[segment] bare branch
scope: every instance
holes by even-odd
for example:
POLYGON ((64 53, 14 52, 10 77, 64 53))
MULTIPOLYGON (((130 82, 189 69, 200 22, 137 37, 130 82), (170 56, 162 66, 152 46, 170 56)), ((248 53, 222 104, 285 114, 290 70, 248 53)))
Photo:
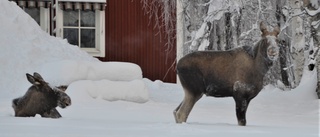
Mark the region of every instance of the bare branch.
POLYGON ((155 22, 154 26, 155 30, 156 28, 160 31, 155 35, 159 35, 160 37, 160 39, 162 39, 161 36, 164 29, 165 36, 167 39, 168 40, 165 45, 167 47, 166 51, 170 51, 175 43, 174 44, 175 34, 175 25, 176 15, 174 14, 176 9, 176 1, 174 0, 141 0, 141 3, 143 3, 143 9, 145 12, 145 13, 149 15, 149 17, 150 21, 153 17, 155 22))

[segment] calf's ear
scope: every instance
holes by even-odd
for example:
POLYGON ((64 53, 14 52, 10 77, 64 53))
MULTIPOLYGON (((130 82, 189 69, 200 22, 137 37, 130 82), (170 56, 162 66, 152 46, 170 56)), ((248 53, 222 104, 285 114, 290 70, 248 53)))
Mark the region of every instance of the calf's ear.
POLYGON ((35 77, 27 73, 26 75, 27 79, 31 84, 37 85, 41 84, 34 78, 35 77))
POLYGON ((44 81, 42 77, 39 73, 35 72, 34 71, 33 77, 34 75, 34 78, 40 81, 44 81))

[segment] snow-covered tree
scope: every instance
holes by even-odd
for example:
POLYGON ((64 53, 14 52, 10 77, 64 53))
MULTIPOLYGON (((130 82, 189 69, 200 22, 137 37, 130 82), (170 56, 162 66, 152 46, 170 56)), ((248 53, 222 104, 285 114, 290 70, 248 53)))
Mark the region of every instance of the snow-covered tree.
MULTIPOLYGON (((304 53, 305 42, 304 23, 303 18, 300 16, 294 16, 296 17, 292 17, 291 20, 290 25, 292 29, 291 38, 292 36, 291 43, 292 47, 291 45, 290 51, 294 54, 292 54, 293 58, 293 66, 295 69, 294 68, 295 83, 299 83, 301 79, 304 67, 304 60, 305 62, 304 53)), ((296 15, 301 13, 301 11, 300 7, 302 7, 302 2, 299 1, 301 0, 292 0, 288 2, 291 9, 291 13, 296 15)))
POLYGON ((309 17, 310 32, 309 49, 308 67, 310 71, 313 71, 315 68, 317 71, 317 79, 318 77, 317 90, 318 96, 320 99, 320 58, 319 52, 320 42, 320 0, 304 0, 303 3, 304 9, 306 13, 309 17))

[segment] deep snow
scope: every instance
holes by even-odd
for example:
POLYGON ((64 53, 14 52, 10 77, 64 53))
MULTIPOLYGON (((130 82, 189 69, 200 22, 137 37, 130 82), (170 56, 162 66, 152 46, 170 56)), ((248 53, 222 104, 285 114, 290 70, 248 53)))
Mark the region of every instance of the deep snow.
POLYGON ((247 127, 237 126, 234 103, 233 98, 219 98, 203 97, 196 105, 190 115, 187 123, 181 124, 175 124, 172 112, 183 99, 183 91, 180 85, 147 80, 142 78, 143 73, 139 66, 131 63, 113 62, 102 63, 76 47, 70 45, 64 40, 50 36, 41 30, 33 20, 12 2, 5 0, 0 0, 0 25, 0 43, 1 47, 0 54, 0 136, 7 137, 12 136, 17 137, 34 136, 61 136, 76 137, 99 136, 125 137, 134 136, 164 136, 168 137, 189 136, 239 136, 268 137, 272 136, 309 137, 319 136, 319 102, 316 98, 315 90, 316 84, 316 72, 305 72, 300 86, 290 91, 282 91, 269 85, 265 87, 257 97, 251 101, 247 114, 247 127), (65 109, 57 109, 64 118, 56 119, 49 119, 39 117, 21 118, 15 117, 11 104, 12 99, 23 95, 30 85, 25 78, 25 73, 32 73, 36 71, 40 73, 50 84, 54 85, 68 84, 67 94, 72 98, 72 105, 65 109))

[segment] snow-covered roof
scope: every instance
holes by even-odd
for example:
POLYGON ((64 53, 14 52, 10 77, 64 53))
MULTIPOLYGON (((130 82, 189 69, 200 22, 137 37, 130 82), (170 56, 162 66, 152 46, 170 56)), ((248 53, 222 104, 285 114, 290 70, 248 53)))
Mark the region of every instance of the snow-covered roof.
POLYGON ((106 0, 59 0, 57 1, 64 2, 87 2, 100 3, 106 3, 106 0))

